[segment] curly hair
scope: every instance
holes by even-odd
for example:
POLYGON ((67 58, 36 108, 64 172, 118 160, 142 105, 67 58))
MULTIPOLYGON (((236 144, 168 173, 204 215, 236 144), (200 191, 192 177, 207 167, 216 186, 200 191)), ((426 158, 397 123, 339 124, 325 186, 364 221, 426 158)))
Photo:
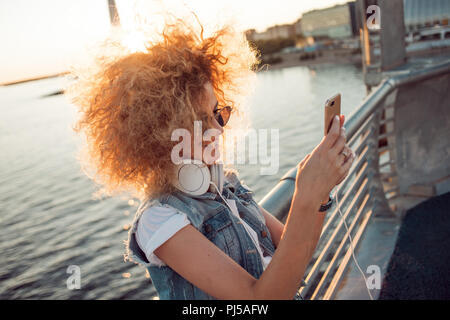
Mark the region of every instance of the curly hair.
POLYGON ((103 188, 97 192, 109 195, 126 191, 139 198, 170 191, 174 163, 171 162, 171 151, 176 142, 171 141, 171 132, 177 128, 185 128, 191 131, 195 120, 201 120, 205 128, 211 127, 210 117, 205 117, 206 110, 202 105, 205 82, 210 81, 220 105, 231 105, 235 114, 242 116, 240 97, 247 95, 247 85, 255 76, 255 68, 259 62, 259 52, 249 45, 243 33, 237 32, 229 25, 216 30, 211 37, 203 38, 203 26, 199 23, 201 30, 196 31, 184 21, 178 20, 176 24, 166 24, 158 41, 147 41, 145 51, 132 53, 115 43, 118 54, 96 55, 94 67, 73 71, 76 81, 68 90, 70 101, 78 107, 79 116, 73 128, 75 132, 85 134, 85 143, 79 155, 83 171, 103 188))

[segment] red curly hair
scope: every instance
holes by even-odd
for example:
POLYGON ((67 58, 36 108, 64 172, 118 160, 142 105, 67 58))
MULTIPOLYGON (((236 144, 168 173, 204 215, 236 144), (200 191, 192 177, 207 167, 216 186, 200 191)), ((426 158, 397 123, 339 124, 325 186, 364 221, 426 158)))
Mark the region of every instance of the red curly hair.
POLYGON ((177 24, 166 24, 158 41, 146 42, 146 51, 131 53, 119 45, 119 54, 97 55, 95 67, 71 72, 77 79, 68 91, 71 102, 77 106, 80 116, 73 128, 75 132, 84 134, 86 143, 79 156, 84 171, 89 177, 102 186, 100 193, 110 195, 126 191, 139 198, 170 191, 173 168, 170 155, 174 145, 178 143, 171 141, 172 131, 177 128, 185 128, 191 131, 195 120, 202 120, 204 128, 211 128, 211 110, 207 111, 202 103, 204 95, 204 84, 209 81, 212 85, 219 104, 233 106, 233 113, 240 114, 239 98, 248 94, 246 84, 254 78, 254 68, 259 62, 259 53, 251 47, 242 33, 236 31, 230 26, 223 27, 207 38, 203 38, 203 26, 199 23, 201 30, 196 31, 184 21, 178 20, 177 24))

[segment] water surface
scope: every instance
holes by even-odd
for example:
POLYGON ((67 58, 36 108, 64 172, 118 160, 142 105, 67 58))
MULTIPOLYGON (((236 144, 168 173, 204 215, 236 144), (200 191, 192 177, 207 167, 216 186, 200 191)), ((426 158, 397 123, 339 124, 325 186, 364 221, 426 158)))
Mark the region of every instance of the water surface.
MULTIPOLYGON (((77 148, 80 142, 71 129, 76 113, 75 108, 62 95, 45 98, 40 97, 58 90, 64 85, 64 79, 57 78, 37 81, 6 87, 0 87, 0 240, 0 248, 2 255, 0 262, 0 299, 150 299, 157 294, 146 274, 145 269, 123 261, 124 246, 123 242, 127 236, 127 229, 138 206, 138 201, 124 197, 95 200, 90 196, 95 189, 92 181, 83 174, 75 157, 77 148), (69 276, 66 272, 69 265, 78 265, 81 269, 81 290, 68 290, 66 283, 69 276)), ((309 69, 305 67, 295 67, 259 73, 256 91, 251 100, 251 120, 255 129, 279 129, 280 145, 279 170, 275 175, 259 176, 260 167, 256 165, 238 166, 241 177, 254 191, 256 200, 261 199, 287 170, 296 164, 315 147, 322 137, 323 105, 325 100, 337 92, 342 93, 342 113, 349 115, 366 96, 360 68, 352 65, 324 65, 309 69)))

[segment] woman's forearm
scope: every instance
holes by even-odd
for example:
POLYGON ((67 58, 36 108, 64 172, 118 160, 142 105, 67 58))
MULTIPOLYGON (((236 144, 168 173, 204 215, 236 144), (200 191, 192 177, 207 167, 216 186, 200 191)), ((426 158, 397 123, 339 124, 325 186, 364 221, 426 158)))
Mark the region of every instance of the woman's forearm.
POLYGON ((303 276, 317 242, 320 232, 319 228, 323 221, 323 216, 317 215, 317 208, 320 204, 306 198, 307 195, 302 195, 296 192, 294 195, 291 206, 282 237, 269 265, 260 277, 253 285, 253 291, 255 299, 292 299, 295 294, 303 276))
POLYGON ((311 242, 310 255, 309 261, 310 260, 311 260, 313 254, 317 246, 321 233, 323 227, 323 223, 326 215, 326 212, 317 212, 316 221, 316 223, 314 229, 314 234, 311 242))
MULTIPOLYGON (((273 243, 276 249, 278 247, 279 243, 284 232, 286 226, 280 221, 270 213, 262 207, 260 205, 259 208, 263 214, 265 219, 265 222, 270 232, 273 243)), ((324 218, 327 212, 319 212, 318 210, 317 215, 316 232, 318 232, 317 240, 319 239, 323 224, 324 218)), ((329 200, 328 198, 324 201, 322 201, 322 204, 326 204, 329 200)))
MULTIPOLYGON (((316 218, 316 222, 314 226, 314 235, 311 244, 310 260, 315 250, 321 234, 323 227, 323 223, 327 212, 323 212, 317 211, 316 218)), ((322 201, 322 204, 326 204, 329 200, 328 198, 324 201, 322 201)))
MULTIPOLYGON (((323 223, 327 212, 323 212, 317 211, 316 218, 316 222, 312 225, 314 230, 314 232, 310 245, 310 256, 309 260, 311 259, 314 252, 316 248, 318 241, 319 241, 323 226, 323 223)), ((325 204, 329 201, 328 197, 326 200, 320 203, 325 204)), ((281 238, 277 241, 281 240, 281 238)))

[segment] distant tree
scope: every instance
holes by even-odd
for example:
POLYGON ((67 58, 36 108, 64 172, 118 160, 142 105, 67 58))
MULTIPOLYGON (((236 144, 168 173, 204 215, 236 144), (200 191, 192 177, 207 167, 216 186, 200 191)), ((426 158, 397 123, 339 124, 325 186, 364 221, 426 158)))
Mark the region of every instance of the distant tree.
POLYGON ((279 52, 281 50, 284 48, 288 47, 295 46, 296 40, 295 42, 295 38, 275 38, 277 39, 263 40, 259 40, 253 41, 249 40, 250 44, 258 49, 259 52, 263 55, 265 55, 279 52))

